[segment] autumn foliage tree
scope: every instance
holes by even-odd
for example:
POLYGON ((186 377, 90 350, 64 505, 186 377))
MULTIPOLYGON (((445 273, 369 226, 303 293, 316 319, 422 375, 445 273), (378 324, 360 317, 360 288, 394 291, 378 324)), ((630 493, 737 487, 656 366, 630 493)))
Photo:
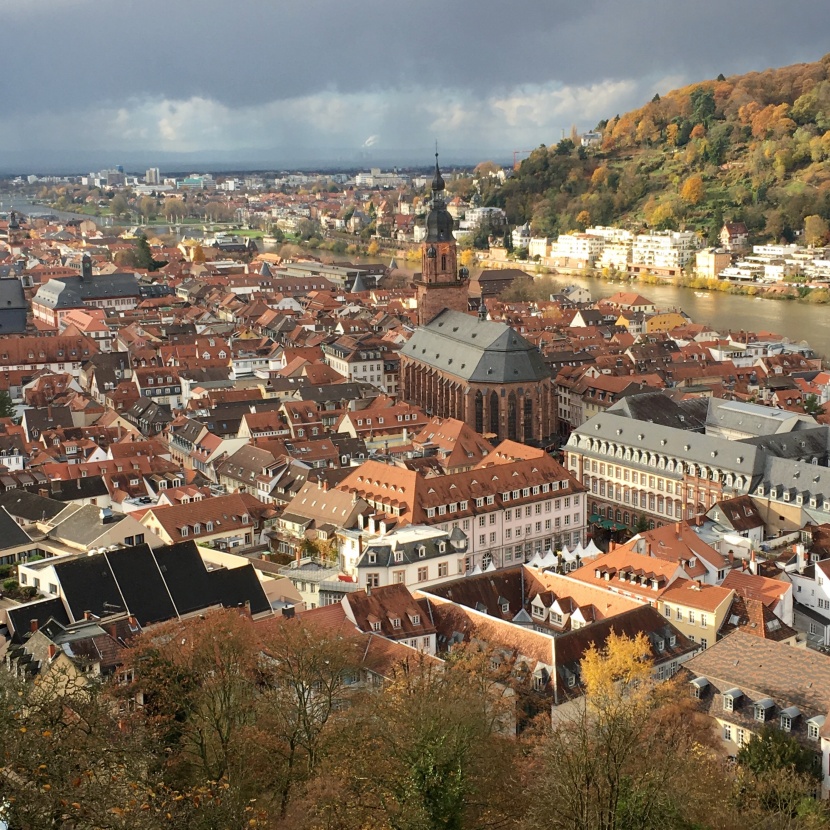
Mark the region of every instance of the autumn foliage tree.
POLYGON ((653 676, 648 638, 642 634, 630 638, 612 632, 604 646, 589 649, 581 664, 581 681, 586 697, 569 705, 569 711, 557 718, 535 754, 533 782, 528 800, 529 808, 524 824, 527 828, 543 826, 557 830, 617 830, 630 827, 642 828, 691 827, 696 817, 703 818, 709 801, 725 789, 719 763, 705 736, 707 731, 675 683, 658 683, 653 676))
POLYGON ((423 655, 404 665, 381 695, 366 695, 349 710, 349 727, 342 735, 342 743, 327 759, 318 788, 312 790, 310 808, 312 828, 403 830, 512 827, 516 817, 515 788, 518 784, 517 744, 504 720, 504 693, 486 680, 481 663, 443 665, 423 655))
POLYGON ((695 174, 686 179, 681 189, 681 198, 688 203, 692 205, 696 205, 700 203, 704 195, 704 186, 703 181, 700 175, 695 174))

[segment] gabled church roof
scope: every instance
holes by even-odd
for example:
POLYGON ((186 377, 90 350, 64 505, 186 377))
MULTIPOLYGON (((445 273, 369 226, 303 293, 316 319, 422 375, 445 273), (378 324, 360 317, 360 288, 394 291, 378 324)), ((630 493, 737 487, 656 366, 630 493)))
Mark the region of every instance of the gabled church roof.
POLYGON ((461 312, 445 309, 426 325, 418 329, 401 350, 401 354, 471 382, 497 384, 539 381, 551 375, 537 348, 505 323, 484 320, 461 312))

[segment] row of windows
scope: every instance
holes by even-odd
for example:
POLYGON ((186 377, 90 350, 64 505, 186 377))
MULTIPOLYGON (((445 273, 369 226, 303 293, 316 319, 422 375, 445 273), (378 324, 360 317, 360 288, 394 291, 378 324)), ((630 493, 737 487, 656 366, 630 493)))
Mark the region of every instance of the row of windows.
MULTIPOLYGON (((693 609, 688 609, 687 614, 687 619, 689 624, 695 624, 696 620, 696 611, 693 609)), ((699 625, 702 627, 707 627, 709 623, 708 614, 700 614, 699 621, 699 625)), ((676 607, 675 612, 676 620, 683 621, 684 617, 683 609, 676 607)), ((670 619, 672 615, 672 608, 668 605, 664 605, 664 615, 670 619)))
MULTIPOLYGON (((214 528, 214 523, 211 521, 207 521, 204 526, 204 530, 208 533, 213 532, 214 528)), ((202 527, 201 523, 196 523, 192 526, 193 534, 197 535, 202 532, 202 527)), ((186 525, 179 529, 181 536, 185 537, 190 534, 190 527, 186 525)), ((248 524, 249 518, 247 514, 243 514, 241 518, 242 524, 248 524)))
MULTIPOLYGON (((672 473, 683 474, 713 481, 724 481, 727 486, 743 487, 745 483, 744 477, 700 464, 687 464, 681 459, 675 459, 649 452, 626 448, 583 436, 579 442, 580 446, 590 450, 628 461, 662 469, 672 473)), ((577 462, 577 455, 571 455, 571 464, 575 466, 577 462)), ((687 452, 690 448, 688 444, 682 448, 687 452)), ((712 450, 712 457, 716 457, 717 451, 712 450)), ((738 456, 738 463, 743 462, 742 458, 738 456)), ((609 464, 609 476, 613 469, 609 464)), ((597 462, 591 461, 592 466, 597 462)), ((640 435, 641 441, 644 436, 640 435)))
MULTIPOLYGON (((400 422, 413 421, 417 420, 417 413, 406 413, 402 415, 397 415, 397 421, 400 422)), ((372 418, 368 418, 364 419, 357 419, 357 426, 363 426, 365 420, 365 425, 369 426, 372 425, 372 418)), ((384 425, 384 417, 377 417, 376 421, 378 425, 384 425)), ((381 377, 373 378, 370 379, 380 381, 381 377)))

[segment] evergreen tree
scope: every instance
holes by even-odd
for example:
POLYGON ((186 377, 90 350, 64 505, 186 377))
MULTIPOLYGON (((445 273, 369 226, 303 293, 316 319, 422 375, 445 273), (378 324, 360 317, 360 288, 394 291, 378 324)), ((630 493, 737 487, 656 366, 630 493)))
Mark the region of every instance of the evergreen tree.
POLYGON ((6 391, 0 391, 0 418, 14 418, 16 415, 16 408, 8 392, 6 391))
POLYGON ((153 258, 148 241, 145 235, 142 234, 137 237, 135 249, 136 257, 136 263, 137 267, 145 269, 152 272, 161 266, 153 258))

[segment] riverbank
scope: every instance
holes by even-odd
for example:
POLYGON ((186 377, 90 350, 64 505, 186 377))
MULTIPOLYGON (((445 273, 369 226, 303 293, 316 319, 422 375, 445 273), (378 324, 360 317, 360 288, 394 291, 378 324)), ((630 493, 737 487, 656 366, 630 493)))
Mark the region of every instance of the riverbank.
POLYGON ((652 286, 675 286, 697 290, 763 299, 792 301, 815 305, 830 304, 830 285, 822 283, 800 283, 784 282, 773 284, 748 284, 736 283, 725 280, 691 276, 668 278, 648 273, 630 275, 613 271, 581 270, 577 272, 552 269, 528 260, 490 260, 483 258, 479 263, 482 267, 495 269, 518 268, 537 275, 549 275, 565 281, 576 279, 594 280, 613 283, 636 284, 652 286))

